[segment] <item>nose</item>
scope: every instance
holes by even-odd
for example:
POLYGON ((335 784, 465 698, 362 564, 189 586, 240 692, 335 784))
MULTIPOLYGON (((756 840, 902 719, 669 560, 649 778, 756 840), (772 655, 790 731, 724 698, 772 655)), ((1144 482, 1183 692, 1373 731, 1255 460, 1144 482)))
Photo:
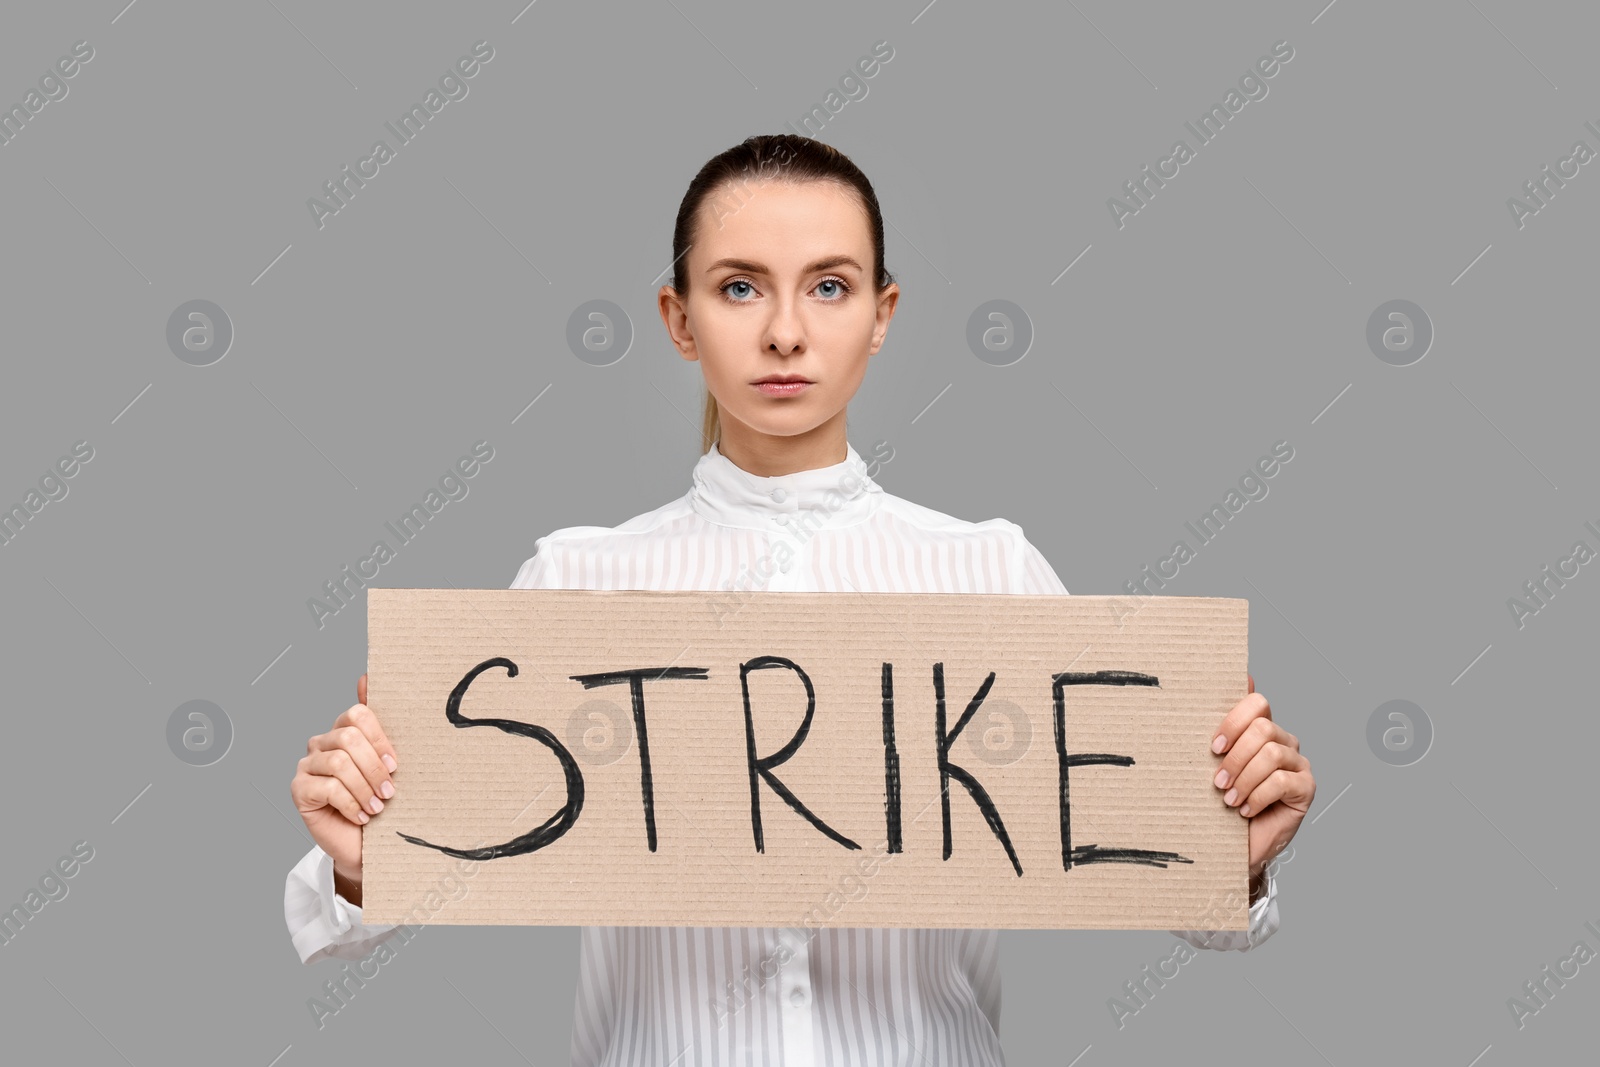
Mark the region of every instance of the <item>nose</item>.
POLYGON ((776 309, 768 323, 766 341, 768 348, 781 354, 789 354, 803 350, 805 342, 805 330, 796 306, 792 301, 777 301, 776 309))

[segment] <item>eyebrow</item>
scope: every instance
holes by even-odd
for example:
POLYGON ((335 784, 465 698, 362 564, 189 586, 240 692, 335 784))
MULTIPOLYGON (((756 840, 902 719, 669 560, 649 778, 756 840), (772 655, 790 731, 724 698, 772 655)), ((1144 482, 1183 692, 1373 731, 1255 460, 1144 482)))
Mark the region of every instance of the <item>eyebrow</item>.
MULTIPOLYGON (((842 266, 850 266, 859 271, 863 270, 859 263, 848 255, 835 255, 815 261, 804 268, 802 273, 807 274, 842 266)), ((723 268, 727 268, 760 274, 769 273, 766 267, 752 261, 734 258, 723 258, 710 265, 705 273, 711 273, 723 268)))

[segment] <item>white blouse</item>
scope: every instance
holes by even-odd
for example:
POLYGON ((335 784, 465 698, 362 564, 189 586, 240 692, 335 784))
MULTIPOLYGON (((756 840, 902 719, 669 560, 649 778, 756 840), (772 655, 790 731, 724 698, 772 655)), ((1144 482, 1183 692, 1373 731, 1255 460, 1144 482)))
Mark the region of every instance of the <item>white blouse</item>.
MULTIPOLYGON (((873 928, 625 927, 583 927, 571 1059, 575 1067, 763 1063, 803 1065, 1005 1064, 998 1032, 1001 994, 997 930, 873 928)), ((1018 525, 1003 519, 964 521, 885 492, 871 477, 894 453, 882 442, 869 463, 849 444, 844 462, 776 477, 760 477, 742 470, 713 447, 696 461, 687 494, 614 527, 578 526, 559 529, 538 540, 511 588, 822 591, 1063 594, 1068 591, 1018 525)), ((363 926, 360 911, 333 891, 332 859, 315 846, 288 874, 285 919, 301 961, 365 958, 396 930, 392 925, 363 926)), ((1250 950, 1279 927, 1275 879, 1269 867, 1266 894, 1250 908, 1248 931, 1173 931, 1198 948, 1250 950)))

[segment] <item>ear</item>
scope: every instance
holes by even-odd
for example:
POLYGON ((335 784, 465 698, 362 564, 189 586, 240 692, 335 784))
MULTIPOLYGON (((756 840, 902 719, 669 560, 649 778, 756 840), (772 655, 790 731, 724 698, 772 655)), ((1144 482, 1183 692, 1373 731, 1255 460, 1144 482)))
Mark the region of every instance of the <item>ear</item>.
POLYGON ((698 356, 695 340, 687 322, 687 310, 683 299, 671 285, 663 285, 658 292, 658 310, 672 342, 685 360, 696 361, 698 356))
POLYGON ((897 283, 891 283, 877 298, 875 329, 869 351, 869 355, 876 354, 880 349, 886 337, 887 329, 896 309, 900 291, 897 283))

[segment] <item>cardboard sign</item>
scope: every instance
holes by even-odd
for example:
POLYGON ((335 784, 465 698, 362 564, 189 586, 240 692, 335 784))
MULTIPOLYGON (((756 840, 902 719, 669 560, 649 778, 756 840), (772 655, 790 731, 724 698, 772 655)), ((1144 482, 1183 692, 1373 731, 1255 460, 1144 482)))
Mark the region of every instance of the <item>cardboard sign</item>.
POLYGON ((402 589, 369 589, 368 700, 398 751, 397 794, 364 829, 364 921, 462 924, 1247 929, 1248 826, 1211 783, 1221 760, 1209 747, 1222 718, 1247 693, 1247 600, 1119 597, 965 594, 744 592, 735 606, 722 592, 402 589))

